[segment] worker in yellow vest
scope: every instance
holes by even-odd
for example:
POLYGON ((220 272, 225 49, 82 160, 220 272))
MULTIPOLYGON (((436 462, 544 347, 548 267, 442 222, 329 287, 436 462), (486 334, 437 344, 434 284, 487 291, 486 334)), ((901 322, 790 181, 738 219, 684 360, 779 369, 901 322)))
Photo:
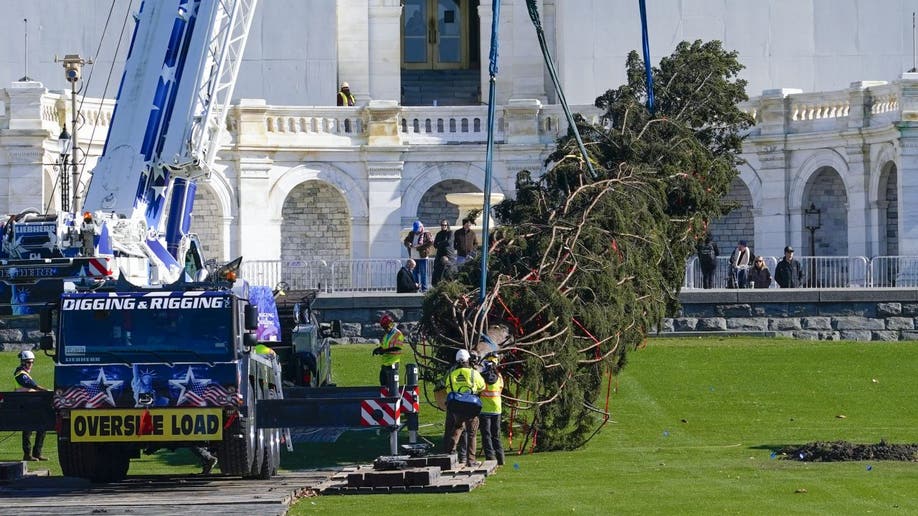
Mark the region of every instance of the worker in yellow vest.
POLYGON ((458 443, 465 431, 468 439, 466 462, 467 466, 476 467, 480 465, 476 460, 476 441, 479 424, 478 416, 481 410, 481 401, 479 395, 486 387, 485 382, 480 373, 470 366, 470 353, 465 349, 459 349, 456 355, 456 366, 448 373, 445 384, 448 391, 443 450, 448 454, 456 453, 458 443))
POLYGON ((388 314, 383 314, 380 319, 379 323, 385 332, 381 345, 373 350, 373 355, 381 355, 381 366, 379 376, 379 381, 381 386, 387 386, 387 380, 388 372, 393 370, 398 373, 402 348, 404 345, 404 335, 397 327, 395 320, 388 314))
POLYGON ((354 106, 356 103, 355 97, 351 94, 348 82, 342 82, 340 89, 337 95, 337 106, 354 106))
POLYGON ((484 361, 482 373, 485 383, 485 388, 479 393, 481 400, 482 408, 479 418, 479 426, 481 433, 483 451, 487 460, 496 460, 498 465, 504 465, 504 451, 502 446, 500 429, 502 409, 501 398, 504 382, 502 376, 498 370, 499 359, 497 355, 489 354, 484 361))

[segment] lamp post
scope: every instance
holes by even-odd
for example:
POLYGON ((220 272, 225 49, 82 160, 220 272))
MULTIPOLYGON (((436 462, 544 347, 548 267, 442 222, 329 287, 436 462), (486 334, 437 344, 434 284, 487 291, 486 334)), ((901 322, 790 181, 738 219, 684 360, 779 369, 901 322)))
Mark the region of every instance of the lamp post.
POLYGON ((816 286, 816 281, 815 274, 816 268, 815 259, 816 255, 815 242, 815 231, 821 228, 821 210, 815 207, 815 204, 811 202, 810 208, 804 210, 804 227, 810 231, 810 251, 812 255, 810 277, 809 282, 811 286, 816 286))
POLYGON ((61 212, 65 213, 69 212, 70 200, 69 180, 67 166, 72 143, 71 136, 64 125, 58 139, 59 151, 60 175, 61 195, 61 212))
POLYGON ((77 129, 78 131, 79 114, 77 110, 77 84, 81 79, 83 65, 93 63, 92 59, 84 60, 81 56, 74 54, 68 54, 62 59, 55 58, 55 62, 61 62, 65 70, 65 78, 71 85, 71 110, 72 118, 71 129, 73 132, 71 143, 71 155, 72 179, 71 183, 72 189, 72 209, 76 212, 80 211, 81 205, 79 178, 79 164, 77 154, 78 150, 77 129))

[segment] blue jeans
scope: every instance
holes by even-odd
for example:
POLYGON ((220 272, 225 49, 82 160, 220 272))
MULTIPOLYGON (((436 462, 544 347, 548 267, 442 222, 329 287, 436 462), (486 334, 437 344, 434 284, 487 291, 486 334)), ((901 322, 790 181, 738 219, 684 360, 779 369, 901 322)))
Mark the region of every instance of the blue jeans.
POLYGON ((427 272, 428 268, 428 258, 418 258, 416 261, 416 267, 413 272, 415 280, 420 286, 420 291, 424 292, 428 290, 428 285, 427 280, 428 276, 427 272))

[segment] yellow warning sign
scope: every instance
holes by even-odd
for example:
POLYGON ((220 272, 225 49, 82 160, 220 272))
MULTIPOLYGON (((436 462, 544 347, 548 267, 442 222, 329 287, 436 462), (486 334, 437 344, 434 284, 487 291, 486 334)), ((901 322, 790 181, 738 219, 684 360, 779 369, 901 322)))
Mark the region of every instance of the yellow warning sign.
POLYGON ((213 441, 222 439, 222 408, 196 408, 194 409, 110 409, 72 410, 70 421, 70 434, 72 442, 117 442, 172 441, 213 441))

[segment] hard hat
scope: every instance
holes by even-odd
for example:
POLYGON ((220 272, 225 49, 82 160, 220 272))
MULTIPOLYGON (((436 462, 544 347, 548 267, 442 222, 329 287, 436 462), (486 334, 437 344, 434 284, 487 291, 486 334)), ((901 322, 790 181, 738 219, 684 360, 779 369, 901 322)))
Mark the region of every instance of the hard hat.
POLYGON ((342 82, 340 87, 342 88, 340 89, 349 88, 349 84, 346 82, 342 82))
POLYGON ((412 226, 412 231, 417 232, 422 230, 423 226, 423 225, 419 220, 415 220, 412 226))
POLYGON ((18 356, 21 361, 30 360, 34 360, 35 356, 33 352, 28 350, 24 350, 20 352, 18 356))
POLYGON ((385 329, 387 329, 393 322, 393 321, 392 317, 388 314, 384 314, 380 317, 379 324, 385 329))
POLYGON ((455 362, 468 362, 470 358, 470 353, 465 349, 461 349, 457 351, 455 360, 457 361, 455 362))
POLYGON ((494 354, 488 354, 485 359, 490 362, 494 363, 495 364, 499 363, 499 359, 498 355, 494 354))

